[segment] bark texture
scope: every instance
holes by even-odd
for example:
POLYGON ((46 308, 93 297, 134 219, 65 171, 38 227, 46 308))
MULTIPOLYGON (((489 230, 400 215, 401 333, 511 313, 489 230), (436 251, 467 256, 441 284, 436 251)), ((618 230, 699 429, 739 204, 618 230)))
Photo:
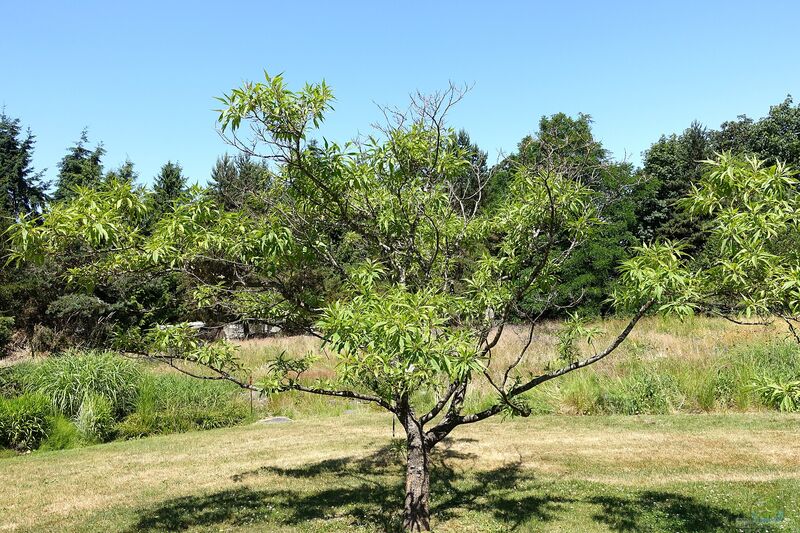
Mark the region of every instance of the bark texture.
POLYGON ((404 424, 407 434, 407 448, 406 490, 404 508, 404 528, 410 532, 430 531, 430 511, 429 502, 430 486, 428 448, 425 443, 421 423, 412 416, 408 416, 404 424))

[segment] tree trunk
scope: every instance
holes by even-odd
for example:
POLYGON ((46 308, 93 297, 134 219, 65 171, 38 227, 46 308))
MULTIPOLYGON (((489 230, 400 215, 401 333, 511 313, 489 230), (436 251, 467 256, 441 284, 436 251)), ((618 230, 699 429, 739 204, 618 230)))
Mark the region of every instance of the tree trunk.
POLYGON ((413 532, 430 531, 429 484, 429 473, 428 450, 425 446, 421 427, 417 426, 418 422, 414 421, 406 426, 408 448, 406 478, 406 492, 404 508, 404 528, 408 531, 413 532))

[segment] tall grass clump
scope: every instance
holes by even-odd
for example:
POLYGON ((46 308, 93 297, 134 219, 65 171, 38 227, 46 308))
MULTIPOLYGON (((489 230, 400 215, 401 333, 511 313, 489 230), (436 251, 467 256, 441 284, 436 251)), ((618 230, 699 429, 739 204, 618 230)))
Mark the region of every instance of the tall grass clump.
POLYGON ((87 442, 105 442, 113 437, 115 425, 115 420, 111 403, 105 396, 89 393, 85 397, 74 420, 78 431, 82 438, 87 442))
POLYGON ((51 431, 47 437, 41 444, 38 449, 42 451, 64 450, 78 447, 85 442, 75 424, 63 415, 59 413, 55 415, 52 419, 51 431))
POLYGON ((146 374, 141 381, 133 412, 124 419, 116 428, 122 438, 136 438, 154 434, 182 432, 231 426, 243 422, 249 415, 249 410, 240 393, 240 389, 233 384, 216 381, 201 380, 176 374, 146 374))
POLYGON ((15 367, 11 366, 5 367, 0 367, 0 398, 9 398, 17 396, 23 393, 22 386, 19 380, 19 369, 27 365, 19 364, 15 367))
POLYGON ((603 380, 609 378, 602 378, 593 370, 586 372, 576 372, 570 375, 560 383, 554 385, 558 391, 558 402, 559 410, 573 414, 588 415, 602 414, 602 397, 604 389, 603 380))
POLYGON ((633 357, 621 363, 615 374, 606 375, 593 371, 576 373, 559 385, 558 396, 550 395, 564 411, 584 415, 599 415, 620 414, 624 415, 647 414, 664 414, 680 408, 683 402, 676 380, 671 374, 658 371, 657 365, 642 362, 637 357, 633 357))
POLYGON ((789 383, 800 379, 800 346, 790 340, 781 342, 759 343, 744 346, 732 351, 721 358, 718 364, 717 380, 717 394, 722 402, 744 409, 760 406, 779 408, 780 402, 776 406, 760 386, 772 383, 776 384, 789 383))
POLYGON ((625 415, 648 414, 665 414, 678 409, 682 406, 682 399, 674 377, 669 374, 658 373, 655 369, 642 366, 635 366, 624 377, 614 380, 607 384, 600 399, 600 409, 603 414, 621 414, 625 415))
POLYGON ((49 398, 55 408, 69 417, 77 416, 86 397, 94 395, 103 397, 110 403, 113 414, 118 417, 131 411, 135 403, 142 375, 137 363, 111 352, 88 351, 84 352, 71 351, 57 357, 52 357, 40 363, 29 366, 20 372, 20 379, 26 391, 41 394, 49 398))
POLYGON ((36 449, 42 441, 47 438, 52 426, 52 407, 48 398, 37 394, 25 394, 16 398, 0 399, 0 446, 22 451, 36 449))

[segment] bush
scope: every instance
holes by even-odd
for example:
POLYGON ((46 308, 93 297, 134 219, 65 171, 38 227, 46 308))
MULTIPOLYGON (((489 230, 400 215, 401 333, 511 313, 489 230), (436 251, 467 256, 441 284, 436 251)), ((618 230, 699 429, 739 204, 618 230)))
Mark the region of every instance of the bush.
POLYGON ((18 396, 23 393, 22 386, 19 380, 19 374, 17 370, 23 367, 23 365, 17 365, 16 369, 13 367, 0 367, 0 398, 9 398, 18 396))
POLYGON ((13 334, 14 319, 12 317, 0 316, 0 356, 4 355, 12 338, 13 334))
POLYGON ((60 450, 69 449, 77 447, 81 444, 81 436, 76 426, 72 421, 60 414, 53 417, 52 424, 52 428, 48 437, 40 445, 39 450, 44 451, 60 450))
MULTIPOLYGON (((747 345, 726 355, 722 362, 717 378, 717 394, 722 404, 733 404, 742 409, 756 405, 763 405, 765 398, 763 391, 757 391, 758 384, 787 382, 798 379, 800 375, 800 347, 792 341, 747 345)), ((773 406, 768 400, 765 405, 773 406)))
POLYGON ((779 379, 775 380, 765 377, 761 377, 752 384, 752 388, 761 398, 765 405, 769 406, 784 412, 795 412, 800 410, 800 380, 796 379, 792 380, 787 380, 779 379))
POLYGON ((99 319, 115 309, 112 305, 93 295, 78 292, 76 293, 67 293, 59 296, 48 305, 46 313, 57 323, 57 329, 65 341, 72 342, 74 347, 77 343, 92 346, 97 346, 107 339, 111 331, 111 323, 99 319))
POLYGON ((238 393, 238 388, 229 383, 205 381, 173 374, 146 375, 142 381, 134 412, 118 425, 117 430, 123 438, 135 438, 153 434, 183 432, 195 430, 232 426, 241 422, 247 418, 248 410, 238 393))
POLYGON ((111 403, 105 396, 90 393, 85 396, 82 403, 75 418, 75 425, 81 437, 88 442, 104 442, 112 438, 114 432, 115 420, 111 403))
POLYGON ((64 414, 70 417, 77 416, 85 397, 89 395, 101 395, 110 402, 113 415, 120 418, 132 410, 138 393, 141 371, 136 363, 110 352, 90 352, 68 352, 58 357, 52 357, 41 363, 32 365, 21 372, 20 379, 26 391, 39 393, 49 398, 55 407, 64 414))
POLYGON ((66 335, 41 324, 36 324, 33 329, 33 333, 30 341, 31 349, 34 354, 39 354, 56 352, 65 345, 69 343, 66 335))
POLYGON ((623 414, 627 415, 642 414, 664 414, 669 412, 672 408, 681 403, 678 387, 673 376, 665 372, 659 372, 657 368, 649 367, 638 361, 634 361, 627 370, 623 378, 614 380, 605 388, 600 399, 601 411, 606 414, 623 414))
POLYGON ((26 394, 16 398, 8 399, 0 399, 0 445, 21 451, 35 449, 49 435, 52 425, 52 408, 48 399, 42 395, 32 394, 26 394))

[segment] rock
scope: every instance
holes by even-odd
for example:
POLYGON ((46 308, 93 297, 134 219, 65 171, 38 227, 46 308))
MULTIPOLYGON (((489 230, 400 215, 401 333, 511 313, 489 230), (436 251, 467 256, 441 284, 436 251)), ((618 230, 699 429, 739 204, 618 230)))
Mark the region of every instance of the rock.
POLYGON ((287 423, 293 420, 287 417, 278 416, 276 417, 270 417, 259 420, 257 423, 261 424, 280 423, 287 423))
POLYGON ((245 338, 245 329, 243 323, 234 323, 223 326, 222 331, 222 338, 229 340, 241 340, 245 338))

